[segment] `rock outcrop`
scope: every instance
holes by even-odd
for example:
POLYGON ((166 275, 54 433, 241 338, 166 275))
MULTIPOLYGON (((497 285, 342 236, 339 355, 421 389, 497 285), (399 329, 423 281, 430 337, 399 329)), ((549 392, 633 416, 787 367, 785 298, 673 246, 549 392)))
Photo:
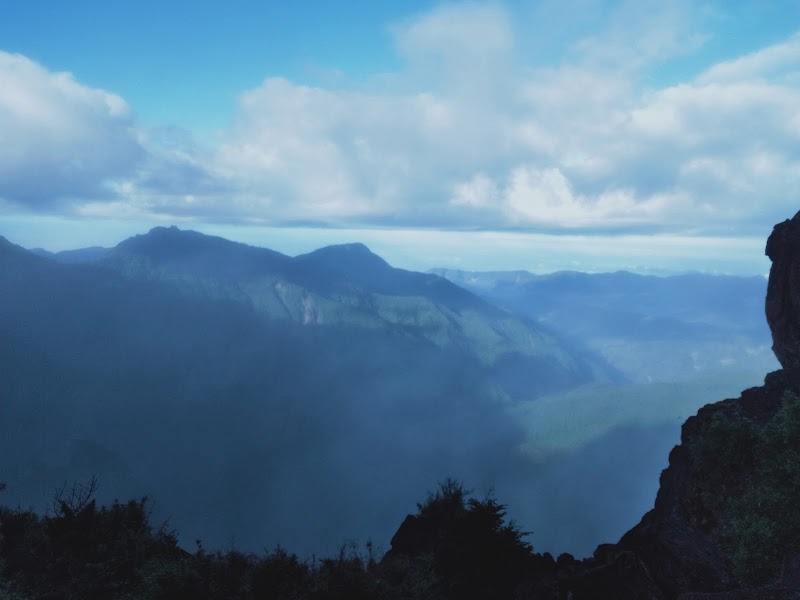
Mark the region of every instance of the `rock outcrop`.
POLYGON ((726 400, 704 407, 683 425, 680 445, 675 447, 670 455, 669 466, 663 473, 654 509, 645 515, 639 524, 623 536, 618 545, 637 554, 647 566, 652 577, 668 598, 674 598, 685 592, 718 592, 738 589, 742 586, 724 540, 730 535, 725 508, 719 506, 720 495, 739 496, 747 486, 750 478, 747 470, 727 472, 720 468, 709 473, 709 461, 698 461, 698 450, 714 433, 715 424, 723 422, 736 424, 749 428, 769 423, 780 408, 788 383, 785 373, 778 371, 767 376, 763 387, 746 390, 739 399, 726 400))
POLYGON ((791 219, 776 225, 767 242, 766 253, 772 262, 766 301, 766 316, 773 336, 773 350, 784 369, 794 375, 800 370, 800 212, 791 219))
MULTIPOLYGON (((740 397, 705 406, 683 425, 680 445, 671 452, 668 468, 663 472, 654 509, 645 515, 639 524, 623 536, 617 547, 634 552, 647 567, 652 578, 667 598, 712 597, 751 598, 790 597, 793 586, 785 572, 785 558, 778 547, 764 547, 762 554, 773 554, 776 558, 766 564, 765 579, 780 571, 780 560, 784 559, 784 576, 770 585, 754 585, 743 553, 760 539, 748 529, 748 501, 758 493, 752 487, 764 479, 758 471, 774 457, 758 455, 770 451, 768 442, 786 422, 800 378, 800 218, 800 212, 794 218, 776 225, 766 245, 766 253, 772 261, 765 310, 773 338, 773 350, 784 369, 767 375, 764 386, 745 390, 740 397)), ((771 492, 772 497, 758 500, 757 511, 770 502, 779 503, 781 496, 771 492)), ((800 447, 799 438, 796 444, 785 440, 783 448, 793 455, 800 447)), ((790 515, 795 506, 783 506, 790 515)), ((784 460, 776 455, 773 462, 784 460)), ((785 465, 774 465, 783 470, 785 465)))
MULTIPOLYGON (((515 598, 567 599, 695 599, 704 598, 757 599, 800 598, 800 516, 795 505, 800 493, 800 215, 775 226, 765 251, 772 261, 765 312, 773 335, 773 349, 783 368, 766 376, 764 386, 743 391, 740 397, 707 405, 683 424, 681 442, 670 454, 668 468, 663 471, 654 508, 616 544, 602 544, 591 558, 580 561, 567 555, 541 562, 539 572, 526 586, 518 587, 515 598)), ((423 554, 424 525, 409 518, 392 541, 392 556, 423 554)))
MULTIPOLYGON (((780 597, 790 592, 783 579, 767 586, 752 585, 742 554, 748 543, 756 544, 757 536, 751 541, 741 536, 750 535, 747 519, 747 502, 756 493, 751 487, 761 480, 755 470, 770 462, 770 456, 758 456, 770 447, 764 440, 785 424, 785 414, 798 387, 800 368, 800 216, 799 212, 794 218, 776 225, 767 243, 766 253, 772 261, 765 310, 773 338, 773 350, 784 369, 768 375, 762 387, 745 390, 740 398, 727 400, 706 406, 684 424, 680 443, 671 453, 668 467, 663 473, 654 509, 645 515, 639 524, 623 536, 617 547, 634 552, 647 567, 652 578, 667 598, 710 597, 753 598, 780 597)), ((765 547, 762 553, 772 553, 781 561, 780 548, 765 547)), ((770 568, 779 573, 781 563, 772 561, 763 577, 769 577, 770 568)), ((792 453, 800 448, 800 438, 793 447, 786 448, 792 453)), ((788 514, 796 509, 792 506, 784 506, 788 514)))

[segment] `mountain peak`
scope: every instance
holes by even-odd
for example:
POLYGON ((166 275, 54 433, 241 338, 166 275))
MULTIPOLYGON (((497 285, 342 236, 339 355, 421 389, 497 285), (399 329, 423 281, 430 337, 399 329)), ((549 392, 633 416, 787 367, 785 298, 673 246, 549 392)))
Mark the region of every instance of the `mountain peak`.
POLYGON ((307 254, 297 256, 296 261, 314 264, 347 276, 357 275, 361 277, 382 274, 394 270, 384 259, 370 251, 368 247, 361 243, 349 243, 323 247, 307 254))
POLYGON ((0 255, 13 256, 24 256, 39 259, 41 258, 34 253, 8 240, 8 239, 0 235, 0 255))
POLYGON ((191 230, 182 230, 173 225, 168 227, 162 226, 158 226, 151 229, 146 234, 137 234, 119 243, 116 248, 123 248, 128 249, 150 247, 154 245, 185 242, 189 240, 199 241, 207 239, 209 240, 213 239, 222 240, 222 238, 216 238, 191 230))
POLYGON ((330 256, 340 258, 365 258, 370 257, 378 260, 385 264, 384 260, 374 253, 365 245, 359 242, 338 244, 323 247, 304 255, 309 257, 313 256, 318 257, 330 256))
POLYGON ((190 230, 182 230, 174 226, 153 228, 146 234, 136 235, 118 244, 111 253, 112 260, 134 256, 142 258, 152 264, 169 265, 171 269, 184 274, 221 276, 226 279, 246 278, 264 272, 280 270, 291 260, 281 253, 240 243, 190 230))
POLYGON ((145 254, 153 258, 168 258, 213 252, 246 252, 250 250, 260 250, 247 245, 192 230, 182 230, 173 225, 168 227, 160 226, 152 228, 148 233, 136 235, 121 242, 116 246, 115 250, 127 253, 145 254))

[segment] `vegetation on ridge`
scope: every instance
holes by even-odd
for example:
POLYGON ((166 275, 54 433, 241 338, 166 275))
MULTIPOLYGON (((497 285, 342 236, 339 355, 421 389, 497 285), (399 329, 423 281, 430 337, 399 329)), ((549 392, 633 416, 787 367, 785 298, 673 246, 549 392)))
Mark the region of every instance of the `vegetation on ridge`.
POLYGON ((726 411, 717 411, 704 435, 689 445, 696 467, 702 473, 706 488, 704 499, 715 511, 723 516, 723 527, 719 535, 734 564, 738 575, 746 585, 759 585, 773 581, 778 575, 783 558, 800 552, 800 513, 796 509, 797 499, 800 495, 800 450, 796 441, 800 438, 800 396, 788 390, 783 393, 781 405, 773 417, 763 424, 726 411))
POLYGON ((50 512, 42 516, 28 510, 0 508, 0 600, 40 600, 61 598, 149 600, 195 598, 236 600, 277 599, 376 599, 423 598, 427 599, 508 597, 537 560, 522 531, 505 520, 505 507, 490 497, 484 500, 473 499, 458 482, 448 480, 420 506, 416 516, 429 534, 424 550, 411 556, 393 551, 379 562, 368 543, 365 551, 346 545, 335 558, 305 561, 281 548, 256 555, 235 550, 207 552, 198 540, 196 552, 190 554, 179 547, 176 535, 165 526, 153 527, 146 498, 99 508, 92 497, 95 482, 56 491, 50 512))

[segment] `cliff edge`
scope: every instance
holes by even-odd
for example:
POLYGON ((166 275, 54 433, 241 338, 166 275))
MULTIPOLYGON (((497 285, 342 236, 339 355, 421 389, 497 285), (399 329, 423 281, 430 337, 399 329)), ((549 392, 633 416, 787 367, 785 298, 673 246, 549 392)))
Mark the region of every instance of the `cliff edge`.
MULTIPOLYGON (((663 471, 654 508, 616 544, 602 544, 589 559, 577 560, 566 554, 555 560, 548 555, 538 557, 509 597, 542 599, 693 600, 702 598, 757 599, 762 600, 800 598, 800 482, 800 215, 776 225, 765 250, 772 261, 765 311, 773 337, 773 349, 783 368, 766 376, 764 386, 745 390, 739 398, 723 400, 703 407, 682 426, 681 443, 671 451, 668 467, 663 471)), ((393 540, 387 560, 420 560, 431 553, 431 540, 444 539, 434 522, 422 514, 406 519, 393 540)))
POLYGON ((773 338, 773 351, 784 369, 768 374, 762 387, 745 390, 740 397, 705 406, 683 425, 681 443, 670 453, 669 466, 663 473, 654 509, 620 540, 618 548, 635 553, 645 565, 651 577, 667 598, 779 598, 800 597, 795 563, 800 552, 800 520, 797 516, 796 501, 800 492, 800 300, 800 212, 794 218, 776 225, 766 244, 766 253, 772 261, 765 310, 773 338))

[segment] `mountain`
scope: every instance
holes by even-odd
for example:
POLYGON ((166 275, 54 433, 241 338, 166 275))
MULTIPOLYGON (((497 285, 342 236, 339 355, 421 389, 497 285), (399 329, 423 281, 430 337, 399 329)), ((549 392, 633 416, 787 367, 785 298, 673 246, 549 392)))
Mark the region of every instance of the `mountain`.
MULTIPOLYGON (((795 506, 800 484, 799 442, 800 438, 800 360, 800 341, 797 324, 800 320, 800 287, 796 277, 800 239, 800 214, 775 226, 765 249, 772 262, 766 296, 766 313, 775 352, 783 368, 766 376, 764 385, 743 391, 739 397, 707 405, 683 424, 681 443, 672 450, 653 509, 614 546, 605 547, 595 557, 593 566, 585 561, 580 570, 605 569, 626 552, 634 555, 665 598, 695 598, 708 597, 752 599, 797 597, 800 590, 800 520, 795 506)), ((615 586, 623 585, 621 576, 615 586)))
POLYGON ((467 352, 507 381, 502 390, 511 396, 522 394, 531 396, 597 379, 619 379, 619 375, 601 359, 584 350, 580 344, 568 344, 531 323, 498 308, 438 276, 395 269, 360 243, 332 246, 293 258, 271 251, 189 231, 162 227, 120 243, 100 263, 133 279, 161 280, 177 284, 190 293, 244 302, 266 318, 291 321, 305 325, 357 327, 361 329, 383 331, 467 352), (519 383, 523 372, 531 375, 523 393, 519 383))
POLYGON ((439 269, 434 272, 502 307, 529 318, 542 326, 548 326, 586 344, 634 382, 682 381, 728 373, 749 371, 760 376, 777 367, 770 345, 769 331, 762 316, 762 305, 767 283, 764 277, 742 277, 690 274, 666 277, 644 276, 626 272, 591 274, 564 271, 547 275, 535 275, 524 272, 474 272, 439 269))
MULTIPOLYGON (((21 592, 52 594, 54 586, 85 597, 123 591, 132 597, 229 597, 242 594, 369 598, 493 598, 659 600, 729 599, 748 600, 785 600, 800 595, 800 518, 795 507, 800 488, 800 328, 800 283, 795 275, 800 267, 800 214, 776 226, 766 246, 772 264, 766 297, 766 314, 781 369, 766 376, 763 386, 747 389, 738 397, 707 405, 683 424, 680 443, 670 453, 653 508, 615 544, 599 544, 592 556, 579 561, 570 555, 535 554, 522 529, 506 519, 506 507, 489 494, 481 501, 448 478, 400 524, 383 559, 375 560, 370 544, 367 555, 342 549, 337 558, 304 563, 280 548, 258 555, 232 550, 226 553, 182 552, 170 531, 150 526, 144 500, 97 509, 80 487, 55 493, 56 513, 42 518, 28 511, 0 508, 0 531, 3 535, 0 593, 12 597, 21 592)), ((0 276, 36 281, 33 271, 64 275, 65 271, 0 239, 0 276)), ((222 446, 211 438, 201 477, 206 485, 236 494, 247 490, 229 488, 231 480, 215 477, 222 446)), ((326 495, 300 499, 307 519, 336 508, 335 486, 326 495)), ((52 367, 54 355, 28 349, 25 360, 0 373, 6 379, 20 368, 35 371, 40 363, 52 367)), ((371 480, 378 492, 369 498, 374 502, 402 488, 392 486, 396 479, 407 482, 414 469, 371 480)), ((591 448, 598 461, 630 459, 614 454, 615 440, 638 432, 623 431, 591 448)), ((180 456, 161 456, 171 477, 180 477, 192 465, 180 456)), ((30 408, 40 407, 41 379, 26 380, 24 391, 30 408)), ((155 431, 169 404, 142 407, 155 431)), ((12 344, 0 344, 1 359, 14 358, 21 348, 12 344)), ((76 380, 58 376, 61 393, 67 397, 76 380)), ((260 505, 253 527, 269 517, 273 506, 260 505)), ((187 432, 202 424, 205 435, 215 434, 207 422, 182 423, 187 432)), ((264 317, 255 314, 237 334, 244 336, 264 317)), ((32 435, 31 418, 13 424, 28 436, 32 435)), ((30 294, 19 293, 21 307, 38 295, 32 286, 30 294)), ((85 444, 77 450, 85 455, 97 454, 98 449, 85 444)), ((375 452, 365 452, 359 442, 359 460, 374 458, 375 452)), ((327 432, 341 406, 325 417, 327 432)), ((9 405, 4 402, 1 424, 8 424, 9 405)), ((298 425, 288 419, 270 433, 298 425)), ((599 477, 592 482, 599 490, 608 483, 599 477)), ((14 395, 17 390, 5 382, 2 389, 14 395)), ((204 407, 195 400, 190 406, 193 413, 204 407)), ((210 513, 208 518, 225 518, 225 513, 210 513)), ((172 436, 182 432, 168 422, 172 436)), ((584 473, 561 473, 565 477, 581 477, 584 473)), ((144 447, 153 447, 153 430, 144 447)), ((107 454, 104 460, 123 468, 107 454)), ((350 419, 346 434, 355 433, 350 419)), ((127 285, 116 279, 111 288, 127 285)), ((175 295, 186 305, 184 292, 175 295)), ((181 311, 170 315, 180 321, 181 311)))
POLYGON ((642 276, 625 272, 598 274, 566 272, 540 276, 525 272, 478 272, 437 270, 441 274, 490 301, 524 315, 541 326, 560 330, 568 340, 580 340, 612 363, 630 381, 593 383, 515 403, 510 412, 525 431, 524 450, 539 463, 537 480, 547 492, 530 489, 526 510, 520 514, 547 550, 582 555, 590 553, 599 539, 613 539, 632 527, 640 515, 650 508, 659 486, 658 472, 666 466, 667 450, 680 441, 681 424, 703 406, 718 399, 737 396, 741 390, 762 384, 765 374, 778 365, 770 349, 770 333, 762 312, 767 283, 763 277, 731 277, 697 274, 668 277, 642 276))
POLYGON ((614 373, 603 361, 435 276, 394 269, 362 246, 338 246, 295 257, 174 228, 160 228, 126 240, 94 261, 66 263, 33 254, 4 240, 0 244, 0 423, 0 469, 8 503, 39 507, 56 485, 98 474, 101 502, 145 493, 155 500, 157 518, 168 518, 188 542, 201 536, 213 548, 235 541, 247 550, 280 543, 302 553, 332 551, 347 538, 387 537, 399 508, 415 501, 432 483, 452 474, 486 488, 520 490, 531 485, 532 462, 520 449, 525 433, 507 409, 519 394, 529 398, 592 381, 613 379, 614 373))
POLYGON ((64 263, 77 263, 92 262, 102 259, 111 249, 97 246, 84 248, 71 250, 66 250, 54 253, 41 248, 35 248, 30 250, 32 253, 64 263))
POLYGON ((743 391, 739 398, 726 400, 705 407, 683 425, 681 443, 670 454, 669 466, 663 473, 654 509, 620 540, 616 551, 635 552, 667 599, 689 592, 718 593, 712 597, 763 598, 795 598, 800 588, 800 525, 795 508, 800 474, 797 458, 800 427, 800 399, 798 395, 800 342, 797 336, 800 291, 794 274, 798 266, 797 244, 800 239, 800 212, 793 218, 775 226, 765 250, 772 262, 766 297, 766 312, 776 354, 783 368, 768 375, 763 386, 743 391))
MULTIPOLYGON (((800 284, 796 276, 800 264, 800 215, 775 226, 765 249, 772 262, 766 297, 766 312, 775 352, 783 368, 766 376, 763 386, 745 389, 738 398, 724 400, 705 406, 683 424, 680 443, 670 451, 668 467, 663 471, 654 507, 615 544, 599 544, 592 556, 579 561, 570 555, 529 555, 529 564, 502 582, 512 597, 638 600, 691 600, 709 598, 748 600, 783 600, 800 597, 800 520, 795 506, 800 489, 800 318, 800 284)), ((453 550, 449 521, 458 520, 458 515, 427 514, 422 510, 406 517, 395 534, 384 561, 391 570, 405 567, 404 581, 416 581, 425 565, 433 564, 436 575, 477 568, 466 551, 461 554, 462 563, 452 560, 443 566, 440 556, 453 550)), ((495 565, 490 559, 483 557, 485 574, 495 565)), ((473 538, 461 538, 458 547, 468 547, 473 538)), ((501 585, 497 580, 481 580, 481 585, 501 585)), ((443 502, 448 497, 439 495, 429 502, 443 502)), ((605 448, 597 454, 609 456, 605 448)))
POLYGON ((443 304, 462 309, 475 309, 487 311, 491 308, 472 294, 438 276, 408 271, 391 267, 386 261, 372 253, 362 244, 345 244, 323 248, 296 258, 297 262, 332 271, 361 287, 385 295, 422 297, 443 304))

